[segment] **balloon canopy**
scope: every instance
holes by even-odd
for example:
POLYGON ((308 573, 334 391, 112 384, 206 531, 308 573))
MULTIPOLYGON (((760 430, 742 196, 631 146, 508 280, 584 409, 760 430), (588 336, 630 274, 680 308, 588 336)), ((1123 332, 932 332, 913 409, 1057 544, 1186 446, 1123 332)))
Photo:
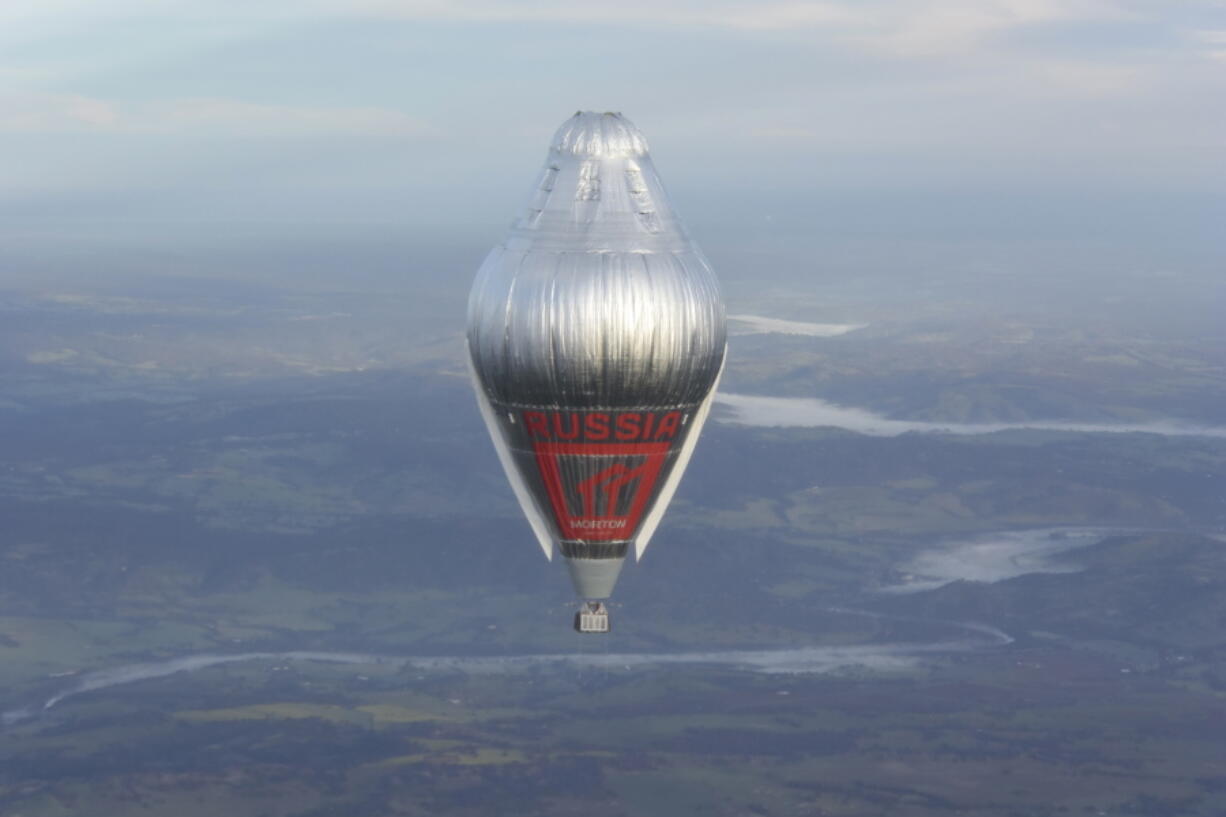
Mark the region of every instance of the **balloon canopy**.
POLYGON ((640 558, 680 480, 704 421, 724 362, 726 342, 724 309, 714 273, 673 212, 640 131, 621 114, 580 112, 559 127, 525 210, 481 265, 469 299, 467 339, 478 402, 508 478, 547 557, 557 548, 566 559, 578 595, 586 600, 609 597, 631 545, 640 558))

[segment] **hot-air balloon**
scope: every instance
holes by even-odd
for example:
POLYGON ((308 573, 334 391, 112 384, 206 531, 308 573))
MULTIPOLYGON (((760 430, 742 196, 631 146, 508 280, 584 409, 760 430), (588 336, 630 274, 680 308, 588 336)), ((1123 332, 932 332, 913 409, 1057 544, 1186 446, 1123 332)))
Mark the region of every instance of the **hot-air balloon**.
POLYGON ((673 211, 640 131, 620 113, 578 112, 558 129, 526 208, 479 268, 469 299, 467 338, 474 385, 480 409, 510 484, 548 560, 557 549, 564 558, 581 605, 575 617, 576 631, 609 632, 607 605, 628 552, 641 559, 682 476, 708 413, 726 353, 725 314, 716 277, 673 211))

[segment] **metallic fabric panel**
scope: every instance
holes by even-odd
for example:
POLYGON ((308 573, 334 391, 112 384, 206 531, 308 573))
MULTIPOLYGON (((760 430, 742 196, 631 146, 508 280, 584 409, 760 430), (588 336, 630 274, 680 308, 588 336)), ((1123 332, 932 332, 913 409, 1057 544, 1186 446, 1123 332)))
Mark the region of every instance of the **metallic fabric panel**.
POLYGON ((561 127, 554 139, 539 183, 525 212, 481 266, 469 300, 468 343, 478 381, 492 402, 518 406, 608 408, 670 407, 702 402, 721 368, 726 342, 724 311, 714 273, 674 215, 640 133, 621 115, 580 113, 561 127))

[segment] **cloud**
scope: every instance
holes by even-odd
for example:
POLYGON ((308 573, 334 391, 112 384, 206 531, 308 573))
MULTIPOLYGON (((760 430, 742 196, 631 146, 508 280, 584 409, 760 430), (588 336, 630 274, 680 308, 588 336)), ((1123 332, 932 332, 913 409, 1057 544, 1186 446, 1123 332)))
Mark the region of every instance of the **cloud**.
POLYGON ((1047 24, 1115 21, 1134 18, 1136 14, 1119 3, 1108 0, 924 0, 917 2, 899 1, 870 6, 862 18, 860 30, 847 33, 850 41, 876 53, 901 57, 931 57, 962 53, 974 50, 1008 31, 1047 24))
POLYGON ((76 95, 27 95, 0 97, 0 133, 32 133, 83 130, 104 130, 116 127, 120 119, 120 114, 114 106, 102 100, 76 95))
POLYGON ((1066 22, 1100 22, 1144 18, 1139 9, 1158 5, 1110 0, 818 0, 627 0, 617 3, 585 3, 572 0, 528 0, 520 3, 503 0, 307 0, 256 4, 226 0, 208 4, 186 0, 123 0, 102 4, 73 0, 46 0, 40 3, 0 10, 0 26, 37 29, 57 20, 119 19, 206 20, 213 24, 243 24, 348 18, 432 21, 486 24, 523 23, 617 26, 653 28, 710 28, 749 32, 824 33, 836 41, 882 54, 902 56, 929 56, 961 51, 999 33, 1025 26, 1066 22))
MULTIPOLYGON (((747 2, 743 0, 658 0, 629 0, 616 4, 576 3, 571 0, 540 0, 528 3, 509 3, 498 0, 350 0, 336 3, 333 10, 378 17, 482 23, 526 22, 661 27, 715 28, 751 32, 785 32, 798 35, 821 33, 827 40, 883 56, 926 57, 965 52, 1008 30, 1046 24, 1133 20, 1142 17, 1134 7, 1118 0, 883 0, 869 3, 858 0, 777 0, 773 2, 747 2)), ((333 5, 332 0, 317 0, 313 7, 320 9, 333 5)))
POLYGON ((419 134, 429 129, 423 123, 401 112, 379 107, 318 107, 258 104, 232 99, 197 99, 176 100, 151 106, 138 114, 133 120, 138 124, 153 129, 160 127, 172 130, 202 128, 252 133, 300 134, 319 133, 371 134, 380 135, 419 134))
MULTIPOLYGON (((1204 4, 1180 10, 1149 0, 630 0, 613 5, 551 0, 280 0, 252 4, 228 0, 51 0, 0 7, 0 133, 105 135, 89 142, 99 153, 136 143, 110 134, 165 136, 166 151, 131 151, 133 164, 170 155, 179 135, 305 138, 336 135, 335 143, 386 135, 404 138, 456 135, 439 156, 457 157, 460 144, 476 145, 496 115, 501 150, 526 145, 551 124, 561 104, 622 106, 643 125, 661 150, 680 144, 691 167, 719 162, 726 177, 785 173, 802 184, 888 181, 892 184, 1040 178, 1203 188, 1220 180, 1219 150, 1226 122, 1220 107, 1204 103, 1226 91, 1217 60, 1226 60, 1226 35, 1204 4), (625 56, 638 45, 656 55, 646 62, 625 56)), ((49 176, 67 177, 64 152, 29 139, 23 145, 32 186, 49 176)), ((464 159, 466 166, 505 161, 498 151, 464 159)), ((84 173, 91 154, 71 148, 84 173)))
POLYGON ((1193 39, 1201 44, 1201 52, 1205 57, 1217 61, 1226 61, 1226 29, 1219 30, 1201 30, 1194 32, 1193 39))
MULTIPOLYGON (((853 24, 861 17, 852 4, 844 2, 809 2, 805 0, 782 0, 775 2, 746 2, 679 0, 657 2, 630 0, 616 4, 580 3, 552 0, 523 3, 510 3, 498 0, 359 0, 335 4, 337 8, 361 15, 407 19, 425 19, 482 23, 526 22, 671 27, 683 26, 765 31, 830 25, 853 24)), ((316 2, 315 8, 329 6, 329 2, 316 2)))
POLYGON ((1102 64, 1081 60, 1048 59, 1033 67, 1032 75, 1046 93, 1060 97, 1105 97, 1129 95, 1138 91, 1151 78, 1145 70, 1136 66, 1102 64))
POLYGON ((188 98, 145 103, 125 103, 70 94, 27 94, 0 96, 0 133, 109 132, 131 134, 182 134, 306 136, 326 134, 366 135, 419 135, 430 130, 424 123, 399 111, 374 107, 329 107, 270 105, 223 98, 188 98))

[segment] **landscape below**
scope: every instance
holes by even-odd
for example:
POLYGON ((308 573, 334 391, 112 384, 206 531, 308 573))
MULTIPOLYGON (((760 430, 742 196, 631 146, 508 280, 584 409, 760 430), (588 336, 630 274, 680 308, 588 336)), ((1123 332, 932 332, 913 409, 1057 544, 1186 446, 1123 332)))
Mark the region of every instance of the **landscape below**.
MULTIPOLYGON (((4 388, 0 396, 0 691, 0 813, 16 815, 133 815, 640 814, 1048 815, 1071 814, 1215 815, 1226 811, 1221 735, 1226 723, 1226 439, 1210 436, 1011 429, 995 433, 866 435, 844 427, 755 426, 719 408, 652 548, 622 577, 609 638, 584 639, 568 629, 573 603, 562 567, 543 561, 503 479, 471 399, 451 296, 405 298, 278 292, 239 285, 209 294, 75 291, 0 293, 4 388), (267 656, 146 678, 138 667, 194 656, 263 653, 267 656), (752 661, 750 655, 825 650, 807 666, 752 661), (96 672, 135 667, 128 682, 85 690, 96 672), (348 663, 287 657, 289 652, 347 653, 348 663)), ((1226 345, 1199 326, 1159 327, 1027 310, 958 318, 845 292, 836 310, 791 291, 731 297, 733 314, 778 316, 732 337, 728 393, 816 399, 917 423, 1226 424, 1226 345)))

